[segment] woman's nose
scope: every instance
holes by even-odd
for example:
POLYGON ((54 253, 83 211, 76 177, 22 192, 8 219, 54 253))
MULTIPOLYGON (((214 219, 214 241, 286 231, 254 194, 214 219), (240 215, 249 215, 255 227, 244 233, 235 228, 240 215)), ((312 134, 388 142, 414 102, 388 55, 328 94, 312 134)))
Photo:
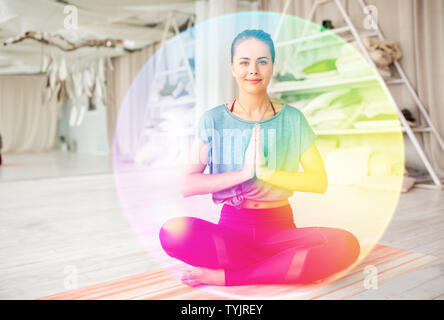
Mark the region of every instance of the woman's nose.
POLYGON ((249 71, 250 74, 257 74, 257 68, 256 64, 251 64, 249 71))

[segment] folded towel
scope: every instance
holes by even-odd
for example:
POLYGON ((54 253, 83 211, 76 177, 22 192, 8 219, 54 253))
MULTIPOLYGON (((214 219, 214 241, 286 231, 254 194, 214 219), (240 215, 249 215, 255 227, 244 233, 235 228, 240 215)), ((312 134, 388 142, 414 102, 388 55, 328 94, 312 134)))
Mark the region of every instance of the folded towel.
POLYGON ((302 70, 305 74, 321 73, 333 70, 336 70, 336 59, 324 59, 319 61, 318 61, 308 66, 302 70))
POLYGON ((332 109, 331 108, 320 110, 313 114, 308 118, 309 123, 319 129, 321 127, 325 128, 338 129, 342 128, 344 123, 348 121, 355 113, 357 109, 359 109, 360 105, 351 105, 349 106, 340 108, 332 109))
POLYGON ((402 177, 398 176, 379 176, 375 177, 367 176, 362 179, 358 186, 360 188, 364 190, 371 191, 401 192, 405 193, 409 191, 413 187, 415 183, 415 179, 406 176, 402 177))
POLYGON ((308 99, 303 99, 298 101, 288 102, 287 104, 300 110, 304 109, 304 108, 308 102, 309 104, 310 100, 308 99))
POLYGON ((341 126, 340 128, 343 129, 349 128, 352 124, 352 123, 356 121, 356 120, 362 113, 368 104, 368 102, 364 101, 354 109, 354 111, 349 117, 341 126))
MULTIPOLYGON (((403 191, 403 183, 404 177, 400 176, 364 176, 357 185, 361 189, 371 191, 398 192, 403 191)), ((406 186, 407 192, 409 188, 407 189, 408 186, 406 186)))
POLYGON ((397 115, 395 108, 391 105, 389 104, 388 100, 383 100, 379 101, 373 101, 369 102, 369 103, 363 111, 363 115, 364 114, 369 118, 375 117, 375 116, 383 114, 397 115))
POLYGON ((336 120, 342 120, 347 118, 347 114, 338 110, 323 110, 320 112, 318 112, 314 115, 308 118, 310 125, 316 125, 320 123, 328 121, 328 122, 336 120))
POLYGON ((360 121, 356 122, 353 124, 355 128, 391 128, 395 127, 395 128, 399 127, 400 129, 400 124, 399 120, 377 120, 373 121, 360 121))
POLYGON ((370 156, 369 161, 368 176, 402 176, 404 172, 403 160, 400 157, 401 155, 396 156, 396 154, 379 152, 373 152, 370 156))
POLYGON ((333 70, 329 71, 322 72, 316 73, 314 73, 306 75, 306 79, 327 79, 332 77, 336 77, 338 76, 338 72, 336 70, 333 70))
POLYGON ((325 163, 326 159, 328 153, 336 149, 337 149, 338 143, 338 138, 336 137, 330 136, 326 137, 322 136, 317 138, 315 142, 316 146, 320 153, 325 163))
POLYGON ((315 111, 320 109, 327 108, 332 100, 336 98, 349 92, 351 90, 349 89, 338 89, 340 90, 335 90, 330 92, 324 93, 318 96, 311 101, 306 105, 302 111, 307 116, 314 112, 315 111))
POLYGON ((350 91, 345 94, 338 97, 337 97, 330 102, 329 106, 330 110, 332 108, 337 108, 346 107, 352 105, 360 104, 363 100, 361 96, 356 89, 351 89, 350 91))
POLYGON ((341 49, 341 55, 336 61, 336 67, 339 73, 343 76, 352 77, 356 77, 375 74, 371 66, 356 49, 355 47, 349 44, 345 44, 341 49))
POLYGON ((372 150, 370 146, 363 146, 359 147, 354 147, 350 148, 333 150, 327 154, 326 163, 326 168, 328 179, 330 184, 345 185, 356 185, 360 183, 361 178, 367 176, 368 168, 368 161, 372 150))
POLYGON ((341 126, 344 121, 344 119, 339 119, 341 120, 331 120, 322 122, 316 125, 312 125, 315 130, 335 130, 341 127, 341 126))

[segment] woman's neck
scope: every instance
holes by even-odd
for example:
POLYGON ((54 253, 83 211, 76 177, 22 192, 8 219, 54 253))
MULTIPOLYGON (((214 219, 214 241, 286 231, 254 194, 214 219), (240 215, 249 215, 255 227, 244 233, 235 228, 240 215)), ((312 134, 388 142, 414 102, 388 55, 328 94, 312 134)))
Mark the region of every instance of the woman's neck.
POLYGON ((248 93, 242 92, 239 95, 238 100, 242 106, 248 113, 250 115, 256 115, 262 113, 263 111, 264 106, 268 103, 269 99, 267 92, 264 92, 264 93, 260 95, 256 94, 253 95, 248 93))

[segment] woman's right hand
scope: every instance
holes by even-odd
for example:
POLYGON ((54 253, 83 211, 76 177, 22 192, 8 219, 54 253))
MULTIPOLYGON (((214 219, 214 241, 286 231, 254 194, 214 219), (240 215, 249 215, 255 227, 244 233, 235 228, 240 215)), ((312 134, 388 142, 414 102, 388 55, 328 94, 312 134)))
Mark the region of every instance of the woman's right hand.
POLYGON ((255 176, 255 169, 256 147, 256 143, 258 136, 259 129, 255 126, 252 130, 252 134, 244 156, 244 165, 241 171, 245 180, 249 180, 255 176))

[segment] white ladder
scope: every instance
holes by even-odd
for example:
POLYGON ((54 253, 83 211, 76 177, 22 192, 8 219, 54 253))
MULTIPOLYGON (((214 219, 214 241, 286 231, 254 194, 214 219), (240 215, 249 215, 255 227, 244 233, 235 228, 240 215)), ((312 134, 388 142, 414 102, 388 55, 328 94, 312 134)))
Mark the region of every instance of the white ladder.
MULTIPOLYGON (((160 76, 164 76, 180 72, 186 72, 190 81, 193 94, 195 90, 195 81, 191 65, 190 64, 186 53, 185 46, 182 39, 177 22, 176 17, 177 12, 173 10, 167 16, 163 33, 159 48, 162 49, 163 45, 167 40, 170 29, 173 28, 174 36, 178 36, 178 46, 182 56, 184 60, 184 66, 174 69, 165 70, 160 72, 156 71, 155 75, 150 87, 150 95, 149 99, 151 99, 151 96, 156 79, 160 76)), ((150 110, 150 104, 154 107, 166 107, 166 106, 149 102, 144 114, 143 128, 139 135, 139 142, 143 140, 144 137, 150 136, 153 131, 146 131, 145 126, 150 120, 151 115, 150 110)), ((187 29, 191 27, 194 22, 194 15, 190 15, 187 27, 187 29)), ((187 103, 194 102, 195 98, 193 97, 184 102, 187 103)), ((176 103, 178 104, 173 104, 173 106, 179 105, 181 103, 176 103)), ((154 61, 158 64, 161 63, 158 61, 154 61)), ((164 57, 160 57, 158 59, 160 60, 164 57)), ((157 65, 155 69, 157 70, 157 65)))
MULTIPOLYGON (((431 177, 434 184, 417 183, 413 186, 421 188, 443 190, 443 184, 440 180, 413 132, 421 133, 428 132, 432 132, 444 152, 444 142, 433 123, 425 108, 397 60, 394 64, 401 78, 392 80, 386 81, 377 73, 378 77, 389 85, 399 84, 407 86, 408 91, 413 98, 420 111, 429 126, 427 127, 416 128, 412 129, 390 93, 387 96, 396 107, 396 111, 401 122, 402 126, 402 131, 407 133, 431 177)), ((378 70, 363 42, 356 28, 353 24, 340 0, 316 0, 311 8, 307 17, 307 21, 312 21, 317 8, 320 5, 331 2, 335 3, 347 25, 337 29, 332 29, 338 33, 342 33, 347 31, 351 32, 358 45, 365 57, 374 69, 378 70)), ((288 9, 291 0, 287 0, 284 5, 284 8, 279 23, 274 35, 275 40, 282 26, 283 19, 288 9)), ((379 39, 384 40, 384 36, 381 32, 377 23, 373 23, 374 33, 371 35, 377 35, 379 39)), ((364 0, 358 0, 361 7, 364 12, 368 8, 364 0)))

